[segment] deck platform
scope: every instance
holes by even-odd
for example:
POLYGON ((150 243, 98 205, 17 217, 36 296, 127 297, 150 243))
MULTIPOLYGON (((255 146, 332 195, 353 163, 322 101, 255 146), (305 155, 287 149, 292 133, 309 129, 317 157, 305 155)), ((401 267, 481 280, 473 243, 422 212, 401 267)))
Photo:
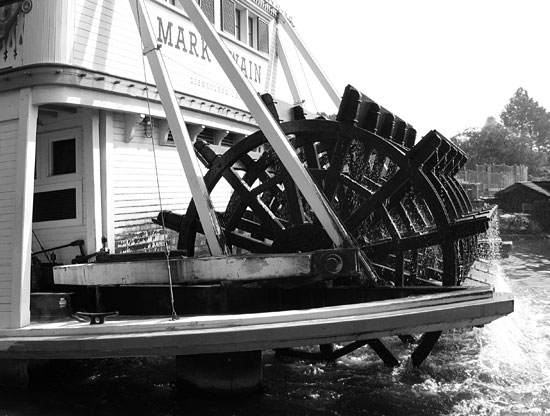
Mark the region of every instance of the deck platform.
POLYGON ((108 320, 102 325, 89 325, 88 321, 80 320, 74 317, 47 322, 34 322, 25 328, 0 330, 0 359, 95 358, 134 356, 162 356, 251 351, 370 339, 394 335, 419 333, 486 324, 513 311, 513 298, 509 292, 495 292, 485 285, 454 292, 410 297, 396 300, 390 300, 303 310, 220 316, 191 316, 173 320, 169 317, 129 317, 121 316, 108 320))

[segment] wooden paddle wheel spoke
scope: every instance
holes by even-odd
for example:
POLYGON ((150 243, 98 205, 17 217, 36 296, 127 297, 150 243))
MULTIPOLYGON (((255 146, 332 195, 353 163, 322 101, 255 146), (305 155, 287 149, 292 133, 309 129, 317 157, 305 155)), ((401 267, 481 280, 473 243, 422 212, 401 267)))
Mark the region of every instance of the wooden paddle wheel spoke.
POLYGON ((379 241, 371 244, 366 247, 366 251, 373 254, 396 253, 402 251, 416 250, 440 244, 441 238, 436 230, 433 231, 421 235, 401 236, 398 241, 392 240, 379 241))
POLYGON ((306 216, 305 214, 301 195, 290 175, 285 171, 284 178, 284 187, 286 199, 288 202, 288 209, 290 217, 290 221, 294 224, 302 224, 306 222, 306 216))
POLYGON ((258 196, 265 192, 266 192, 272 189, 276 186, 283 183, 286 179, 284 173, 280 173, 270 177, 266 174, 267 178, 258 185, 251 189, 251 193, 256 196, 258 196))
POLYGON ((364 180, 365 184, 360 183, 352 178, 347 174, 340 174, 340 180, 342 183, 344 185, 354 192, 366 198, 370 198, 375 191, 371 190, 373 189, 378 190, 382 185, 373 181, 369 179, 364 180))
POLYGON ((311 142, 306 144, 302 147, 304 156, 305 156, 305 161, 307 165, 310 169, 321 169, 321 164, 319 160, 319 156, 318 152, 315 147, 315 143, 311 142))
POLYGON ((340 182, 340 178, 345 165, 346 160, 350 147, 351 141, 348 137, 342 136, 338 138, 335 146, 335 150, 330 160, 330 164, 327 170, 323 191, 329 202, 333 202, 337 190, 340 182))
POLYGON ((230 232, 225 234, 226 239, 228 244, 234 247, 238 247, 247 251, 255 253, 274 253, 276 252, 272 245, 256 238, 249 237, 245 235, 239 234, 234 232, 230 232))
POLYGON ((227 223, 227 229, 233 229, 236 224, 235 222, 240 220, 242 213, 242 209, 244 205, 248 206, 259 219, 263 227, 267 228, 273 235, 277 236, 284 228, 276 216, 258 197, 248 186, 242 178, 231 169, 228 169, 224 175, 225 178, 239 196, 239 198, 242 202, 239 206, 238 212, 228 212, 228 215, 233 219, 227 223))
POLYGON ((357 208, 346 221, 345 224, 348 229, 353 230, 357 229, 361 224, 363 220, 373 214, 376 208, 384 204, 386 200, 388 200, 392 193, 397 191, 406 184, 408 180, 406 172, 400 171, 384 184, 357 208))

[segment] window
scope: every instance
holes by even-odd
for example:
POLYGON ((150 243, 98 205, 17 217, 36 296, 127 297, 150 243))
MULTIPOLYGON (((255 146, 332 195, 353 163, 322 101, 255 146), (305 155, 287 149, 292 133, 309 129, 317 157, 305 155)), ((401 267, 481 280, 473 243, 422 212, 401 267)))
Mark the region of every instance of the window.
MULTIPOLYGON (((238 4, 233 0, 220 0, 221 16, 221 28, 223 32, 234 35, 236 39, 245 43, 250 47, 264 53, 269 53, 269 24, 250 11, 238 4)), ((201 3, 207 1, 201 0, 201 3)))
POLYGON ((33 222, 40 222, 64 220, 76 219, 77 217, 76 201, 77 193, 75 188, 68 188, 65 189, 41 192, 36 192, 34 195, 33 212, 33 222))
POLYGON ((76 139, 72 138, 70 139, 52 141, 51 144, 50 154, 51 162, 51 176, 75 173, 76 171, 76 139))
POLYGON ((242 14, 241 10, 237 9, 235 11, 235 34, 237 39, 240 40, 241 40, 241 18, 242 18, 241 14, 242 14))
POLYGON ((252 17, 248 17, 248 27, 247 25, 248 34, 247 38, 249 46, 254 47, 254 18, 252 17))

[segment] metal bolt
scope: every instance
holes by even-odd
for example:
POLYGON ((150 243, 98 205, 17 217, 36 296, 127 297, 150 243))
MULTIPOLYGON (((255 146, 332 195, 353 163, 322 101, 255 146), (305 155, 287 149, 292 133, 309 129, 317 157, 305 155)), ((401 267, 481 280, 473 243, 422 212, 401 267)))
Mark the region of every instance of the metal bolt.
POLYGON ((332 274, 336 274, 340 272, 343 268, 344 263, 342 258, 339 255, 335 254, 330 254, 325 257, 323 263, 325 268, 328 272, 332 274))

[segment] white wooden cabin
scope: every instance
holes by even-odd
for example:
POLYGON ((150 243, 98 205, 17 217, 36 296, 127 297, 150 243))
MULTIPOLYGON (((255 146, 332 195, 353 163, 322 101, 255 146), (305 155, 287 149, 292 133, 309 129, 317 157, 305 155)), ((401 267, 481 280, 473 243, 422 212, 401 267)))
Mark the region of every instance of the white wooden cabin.
MULTIPOLYGON (((86 252, 92 253, 102 248, 101 237, 106 237, 111 252, 155 249, 160 228, 150 221, 160 210, 155 170, 156 155, 163 208, 184 213, 191 196, 174 146, 150 69, 142 53, 140 35, 127 0, 57 0, 7 1, 0 2, 0 201, 0 328, 19 328, 29 324, 31 253, 44 248, 54 247, 80 239, 84 240, 86 252), (153 119, 153 144, 145 130, 149 114, 153 119)), ((166 1, 148 0, 146 4, 188 129, 193 138, 199 137, 221 146, 229 146, 257 129, 254 120, 183 10, 166 1)), ((276 77, 274 21, 277 11, 265 0, 200 0, 201 7, 222 36, 242 71, 259 93, 273 91, 276 77)), ((56 251, 58 263, 69 263, 78 252, 77 246, 56 251)), ((216 208, 222 208, 227 195, 212 195, 216 208)))

